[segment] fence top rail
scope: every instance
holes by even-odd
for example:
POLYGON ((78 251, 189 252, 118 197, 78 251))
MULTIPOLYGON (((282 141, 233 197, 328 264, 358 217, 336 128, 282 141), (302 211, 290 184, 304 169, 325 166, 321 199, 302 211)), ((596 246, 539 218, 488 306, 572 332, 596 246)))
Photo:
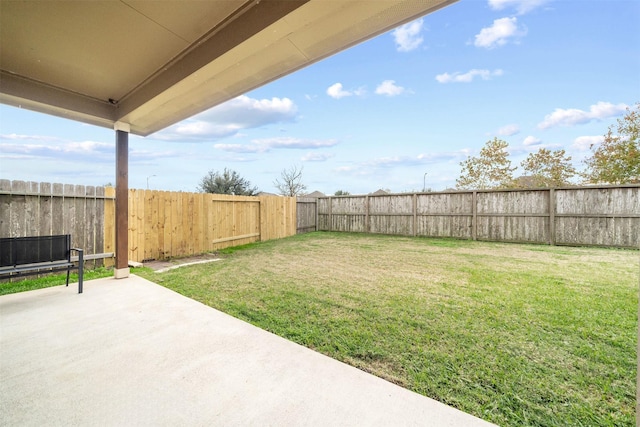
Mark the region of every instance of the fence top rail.
MULTIPOLYGON (((291 197, 275 195, 246 196, 211 193, 180 191, 161 190, 141 189, 129 189, 130 192, 137 193, 145 196, 150 195, 161 195, 202 196, 212 201, 237 202, 248 202, 259 203, 265 200, 281 200, 292 199, 291 197)), ((111 187, 105 187, 108 189, 111 187)))
POLYGON ((556 190, 554 191, 575 190, 592 190, 605 189, 628 188, 640 188, 640 184, 622 184, 618 185, 598 185, 576 186, 554 187, 524 188, 487 189, 463 190, 449 190, 425 192, 412 192, 398 193, 376 194, 347 195, 333 196, 324 196, 316 198, 325 200, 343 198, 385 197, 394 196, 433 195, 456 194, 488 193, 503 192, 522 192, 543 191, 556 190))
POLYGON ((15 180, 0 179, 0 195, 59 198, 109 199, 114 198, 107 191, 108 187, 102 186, 82 185, 42 182, 15 180))
POLYGON ((0 190, 0 195, 26 196, 56 197, 65 198, 76 198, 99 199, 115 199, 115 196, 106 195, 86 194, 81 195, 77 194, 46 193, 38 192, 18 191, 14 191, 0 190))

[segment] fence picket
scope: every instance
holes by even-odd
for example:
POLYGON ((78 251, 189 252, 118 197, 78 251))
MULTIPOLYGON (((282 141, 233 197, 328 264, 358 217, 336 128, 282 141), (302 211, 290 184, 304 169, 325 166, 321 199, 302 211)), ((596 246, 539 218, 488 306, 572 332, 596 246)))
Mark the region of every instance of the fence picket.
MULTIPOLYGON (((331 197, 321 197, 316 200, 317 217, 316 226, 318 230, 335 231, 361 231, 373 233, 422 236, 565 245, 586 245, 640 248, 640 184, 615 186, 573 187, 550 189, 454 191, 450 192, 331 197)), ((299 230, 309 226, 308 222, 298 224, 299 230)))

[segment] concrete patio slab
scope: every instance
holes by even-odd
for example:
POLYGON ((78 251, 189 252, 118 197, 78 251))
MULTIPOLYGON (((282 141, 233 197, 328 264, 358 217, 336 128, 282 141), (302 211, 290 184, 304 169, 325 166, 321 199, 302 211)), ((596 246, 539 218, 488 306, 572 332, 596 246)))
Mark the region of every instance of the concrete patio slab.
POLYGON ((0 425, 170 425, 201 426, 296 425, 349 426, 358 425, 487 426, 491 424, 288 341, 139 277, 132 276, 126 280, 102 279, 85 282, 84 294, 77 294, 73 286, 51 288, 0 297, 0 425))

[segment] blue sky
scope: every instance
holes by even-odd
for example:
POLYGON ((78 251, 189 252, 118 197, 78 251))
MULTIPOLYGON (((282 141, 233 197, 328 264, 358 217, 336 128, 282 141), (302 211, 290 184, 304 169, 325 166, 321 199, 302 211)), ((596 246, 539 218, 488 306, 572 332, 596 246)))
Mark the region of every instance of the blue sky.
MULTIPOLYGON (((624 113, 640 99, 640 4, 637 0, 463 0, 150 136, 130 138, 130 187, 166 190, 193 191, 207 171, 231 168, 265 192, 276 192, 273 182, 279 178, 282 170, 294 166, 303 167, 303 181, 309 192, 318 190, 330 195, 341 189, 358 195, 382 188, 395 192, 422 191, 423 185, 436 191, 454 187, 461 161, 476 154, 486 142, 496 136, 509 142, 512 164, 518 166, 527 154, 540 148, 565 149, 579 169, 589 150, 624 113)), ((91 185, 115 183, 115 132, 0 104, 0 178, 91 185)))

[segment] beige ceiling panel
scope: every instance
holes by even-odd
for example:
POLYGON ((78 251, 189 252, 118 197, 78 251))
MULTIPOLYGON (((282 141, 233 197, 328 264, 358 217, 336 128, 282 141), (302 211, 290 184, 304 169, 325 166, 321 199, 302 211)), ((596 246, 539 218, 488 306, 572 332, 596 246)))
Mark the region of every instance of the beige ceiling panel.
POLYGON ((224 0, 206 1, 164 0, 160 1, 140 0, 124 0, 126 4, 189 43, 195 42, 234 13, 236 9, 255 0, 224 0))
POLYGON ((36 2, 10 2, 2 1, 1 30, 2 67, 7 71, 57 87, 101 100, 118 99, 138 85, 143 80, 185 48, 187 43, 169 31, 140 14, 121 2, 103 1, 70 2, 66 1, 36 2))
MULTIPOLYGON (((363 6, 362 0, 351 0, 346 2, 342 1, 326 0, 308 2, 304 7, 293 12, 283 19, 291 28, 298 30, 312 24, 317 21, 323 21, 334 18, 341 15, 343 9, 350 7, 350 4, 359 4, 359 8, 363 6)), ((377 1, 367 1, 369 7, 373 5, 375 7, 374 3, 386 0, 379 0, 377 1)))

